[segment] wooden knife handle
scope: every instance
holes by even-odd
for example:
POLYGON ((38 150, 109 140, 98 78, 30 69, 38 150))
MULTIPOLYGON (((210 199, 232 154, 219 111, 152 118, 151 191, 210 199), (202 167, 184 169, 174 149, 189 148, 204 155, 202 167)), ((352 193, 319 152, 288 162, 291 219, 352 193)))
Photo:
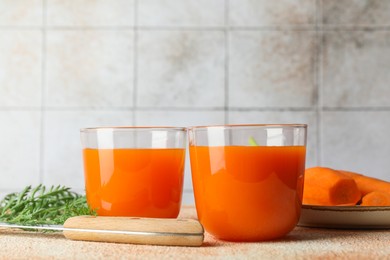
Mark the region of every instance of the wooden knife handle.
POLYGON ((88 216, 79 216, 68 218, 64 224, 65 229, 63 232, 65 237, 69 239, 76 240, 124 243, 140 244, 159 245, 182 246, 200 246, 204 238, 204 230, 199 221, 191 219, 170 219, 148 218, 118 217, 88 216))

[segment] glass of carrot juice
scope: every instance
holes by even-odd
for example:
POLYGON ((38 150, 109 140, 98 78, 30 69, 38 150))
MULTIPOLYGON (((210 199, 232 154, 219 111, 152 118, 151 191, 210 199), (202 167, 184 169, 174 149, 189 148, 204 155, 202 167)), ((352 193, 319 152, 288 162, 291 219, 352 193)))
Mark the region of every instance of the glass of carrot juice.
POLYGON ((230 241, 257 241, 270 240, 282 237, 291 231, 298 222, 301 210, 306 149, 306 138, 307 126, 300 124, 282 125, 235 125, 213 126, 201 126, 189 128, 189 146, 192 176, 195 200, 198 217, 206 230, 217 238, 230 241))
POLYGON ((90 207, 96 210, 98 215, 109 216, 123 216, 169 218, 176 218, 179 214, 181 203, 183 185, 187 128, 165 127, 103 127, 101 128, 87 128, 81 129, 81 139, 83 151, 85 184, 87 200, 90 207))

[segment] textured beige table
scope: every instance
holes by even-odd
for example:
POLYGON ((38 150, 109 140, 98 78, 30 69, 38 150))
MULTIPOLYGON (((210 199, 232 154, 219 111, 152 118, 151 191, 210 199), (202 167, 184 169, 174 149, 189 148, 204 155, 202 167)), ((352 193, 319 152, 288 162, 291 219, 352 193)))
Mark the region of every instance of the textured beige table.
MULTIPOLYGON (((165 258, 176 259, 195 259, 199 258, 220 259, 318 259, 390 259, 390 230, 378 230, 374 231, 360 230, 341 230, 305 228, 297 227, 287 236, 283 239, 270 242, 248 243, 234 243, 219 241, 206 233, 204 245, 196 248, 184 247, 170 247, 88 242, 67 240, 61 234, 41 234, 31 233, 15 230, 8 230, 0 229, 0 259, 123 259, 161 259, 165 258)), ((183 207, 180 217, 195 218, 196 214, 193 207, 183 207)))

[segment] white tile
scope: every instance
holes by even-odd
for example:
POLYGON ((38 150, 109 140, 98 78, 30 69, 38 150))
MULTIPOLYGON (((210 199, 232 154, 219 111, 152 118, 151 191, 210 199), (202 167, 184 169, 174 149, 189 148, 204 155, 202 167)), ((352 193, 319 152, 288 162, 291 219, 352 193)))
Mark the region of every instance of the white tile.
POLYGON ((326 32, 324 36, 323 71, 323 87, 322 91, 323 95, 323 105, 326 107, 390 107, 390 90, 389 86, 390 78, 390 74, 388 69, 390 66, 390 31, 341 31, 339 32, 326 32))
POLYGON ((43 3, 42 5, 43 0, 2 0, 0 3, 0 26, 41 26, 43 19, 43 3))
POLYGON ((86 195, 85 188, 84 187, 82 188, 76 188, 70 189, 73 191, 81 195, 86 195))
POLYGON ((142 0, 138 2, 138 24, 141 26, 171 26, 175 27, 198 26, 224 26, 224 14, 225 0, 215 0, 211 1, 207 0, 142 0))
POLYGON ((46 111, 45 127, 44 131, 45 135, 44 142, 44 183, 51 185, 65 185, 81 191, 84 186, 84 180, 82 159, 82 155, 79 129, 87 127, 110 126, 128 126, 133 124, 132 119, 132 112, 126 111, 46 111))
POLYGON ((47 24, 50 26, 130 26, 134 25, 134 0, 96 0, 92 1, 86 0, 69 1, 55 0, 49 0, 47 3, 47 24))
POLYGON ((230 46, 229 55, 230 59, 229 72, 229 107, 310 107, 314 105, 315 87, 314 59, 316 47, 315 46, 315 36, 314 32, 306 31, 232 31, 230 39, 230 46))
POLYGON ((318 133, 316 112, 308 111, 229 111, 229 123, 232 124, 308 124, 307 137, 306 167, 310 167, 317 166, 319 157, 317 144, 318 142, 318 133))
POLYGON ((42 65, 42 34, 39 30, 23 31, 4 30, 0 32, 0 106, 34 106, 36 107, 41 105, 42 65))
MULTIPOLYGON (((201 125, 217 125, 224 124, 224 111, 136 111, 136 125, 141 126, 176 126, 185 127, 201 125)), ((187 148, 185 165, 184 188, 186 190, 192 190, 192 185, 191 170, 188 147, 187 148)))
POLYGON ((0 129, 0 160, 1 170, 0 175, 1 179, 0 186, 0 190, 16 190, 21 189, 28 185, 36 185, 39 183, 40 151, 40 112, 28 111, 0 111, 0 122, 2 122, 0 129))
POLYGON ((316 16, 316 1, 310 0, 302 0, 298 1, 294 0, 280 0, 276 1, 262 0, 229 0, 229 24, 233 26, 261 26, 284 25, 314 25, 316 16))
POLYGON ((154 110, 136 111, 136 125, 141 126, 172 126, 185 127, 201 125, 216 125, 224 123, 224 111, 208 111, 178 110, 174 111, 170 110, 160 110, 156 109, 154 110))
POLYGON ((192 206, 195 205, 194 195, 192 190, 186 190, 188 191, 184 191, 182 199, 182 205, 184 206, 188 205, 192 206))
POLYGON ((18 192, 18 190, 10 190, 6 191, 0 191, 0 200, 1 200, 7 195, 14 192, 18 192))
POLYGON ((129 107, 133 105, 133 68, 134 64, 133 55, 133 33, 130 31, 49 31, 47 37, 47 71, 46 75, 47 91, 47 106, 72 107, 129 107))
POLYGON ((323 118, 322 127, 323 125, 322 148, 323 152, 322 156, 323 166, 339 169, 354 171, 367 175, 383 179, 390 181, 390 177, 389 173, 390 163, 389 157, 390 151, 390 141, 388 128, 390 128, 390 112, 386 111, 353 111, 335 112, 328 111, 323 113, 323 118))
POLYGON ((142 31, 139 33, 138 46, 138 75, 137 106, 142 107, 223 107, 224 103, 224 32, 214 31, 142 31))
POLYGON ((376 0, 322 0, 323 23, 327 25, 369 26, 386 26, 390 25, 390 1, 376 0))

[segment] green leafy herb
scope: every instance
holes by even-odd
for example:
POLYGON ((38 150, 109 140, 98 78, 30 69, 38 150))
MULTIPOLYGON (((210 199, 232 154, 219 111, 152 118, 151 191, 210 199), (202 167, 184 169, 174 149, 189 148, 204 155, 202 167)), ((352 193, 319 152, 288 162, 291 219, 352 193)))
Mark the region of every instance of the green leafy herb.
POLYGON ((80 215, 96 215, 96 213, 88 207, 85 196, 80 195, 63 186, 54 186, 47 188, 43 185, 39 185, 36 187, 27 186, 22 192, 9 194, 0 201, 0 221, 10 223, 24 225, 40 225, 63 224, 67 218, 80 215))
POLYGON ((258 146, 258 145, 255 139, 253 138, 255 137, 250 136, 248 141, 250 146, 258 146))

